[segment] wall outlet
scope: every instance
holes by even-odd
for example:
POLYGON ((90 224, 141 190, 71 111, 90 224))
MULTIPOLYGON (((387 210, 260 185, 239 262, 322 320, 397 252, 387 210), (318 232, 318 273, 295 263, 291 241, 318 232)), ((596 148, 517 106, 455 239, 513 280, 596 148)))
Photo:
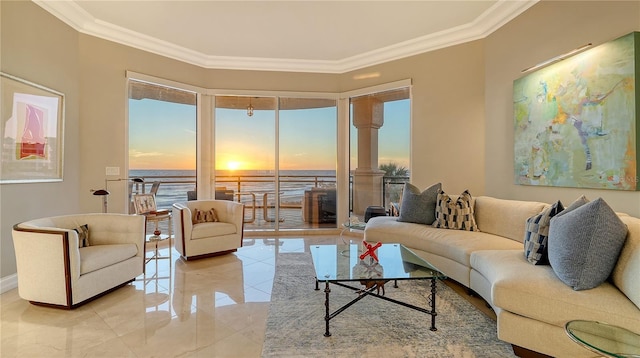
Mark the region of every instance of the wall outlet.
POLYGON ((120 175, 120 167, 106 167, 106 175, 120 175))

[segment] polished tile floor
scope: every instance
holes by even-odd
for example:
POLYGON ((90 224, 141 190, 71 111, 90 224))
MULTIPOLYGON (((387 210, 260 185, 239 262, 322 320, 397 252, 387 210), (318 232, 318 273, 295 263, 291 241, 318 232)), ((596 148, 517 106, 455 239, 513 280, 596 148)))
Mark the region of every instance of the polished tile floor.
MULTIPOLYGON (((243 247, 233 254, 189 262, 182 261, 174 249, 171 259, 152 260, 147 264, 146 273, 131 284, 74 310, 68 311, 34 306, 19 298, 17 288, 0 295, 0 357, 15 357, 259 357, 261 353, 277 255, 282 252, 308 252, 310 244, 337 243, 340 239, 337 235, 277 238, 245 238, 243 247)), ((160 255, 168 256, 169 248, 160 249, 160 255)))

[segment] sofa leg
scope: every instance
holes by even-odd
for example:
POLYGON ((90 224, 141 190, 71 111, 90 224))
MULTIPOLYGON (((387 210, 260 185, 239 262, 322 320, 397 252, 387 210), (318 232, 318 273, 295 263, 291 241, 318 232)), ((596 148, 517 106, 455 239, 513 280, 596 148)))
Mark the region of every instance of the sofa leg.
POLYGON ((551 358, 553 357, 537 352, 512 344, 512 348, 515 355, 521 358, 551 358))

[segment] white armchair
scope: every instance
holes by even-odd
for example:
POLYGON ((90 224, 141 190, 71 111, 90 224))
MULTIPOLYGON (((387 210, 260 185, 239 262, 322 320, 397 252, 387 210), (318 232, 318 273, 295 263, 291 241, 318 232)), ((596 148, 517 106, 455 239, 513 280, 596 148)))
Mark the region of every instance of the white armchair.
POLYGON ((240 203, 226 200, 195 200, 173 204, 173 213, 175 240, 175 248, 185 260, 190 260, 219 255, 235 251, 242 245, 244 222, 244 205, 240 203), (196 209, 207 211, 214 208, 220 221, 214 222, 194 223, 195 219, 196 209))
POLYGON ((19 296, 33 304, 71 309, 127 284, 143 273, 145 250, 145 218, 142 216, 100 213, 58 216, 32 220, 14 225, 12 233, 16 256, 19 296), (80 247, 78 232, 74 228, 87 224, 90 239, 87 247, 80 247))

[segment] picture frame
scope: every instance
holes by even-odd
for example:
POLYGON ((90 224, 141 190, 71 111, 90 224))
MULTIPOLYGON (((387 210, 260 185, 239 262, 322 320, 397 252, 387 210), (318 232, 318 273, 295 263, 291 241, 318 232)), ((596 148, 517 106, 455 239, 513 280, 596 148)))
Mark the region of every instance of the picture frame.
POLYGON ((54 182, 63 181, 64 135, 65 107, 65 95, 60 92, 9 74, 0 72, 0 153, 1 157, 0 166, 0 184, 47 182, 54 182))
POLYGON ((156 207, 155 196, 152 194, 135 194, 133 198, 136 214, 147 214, 156 212, 156 207))

